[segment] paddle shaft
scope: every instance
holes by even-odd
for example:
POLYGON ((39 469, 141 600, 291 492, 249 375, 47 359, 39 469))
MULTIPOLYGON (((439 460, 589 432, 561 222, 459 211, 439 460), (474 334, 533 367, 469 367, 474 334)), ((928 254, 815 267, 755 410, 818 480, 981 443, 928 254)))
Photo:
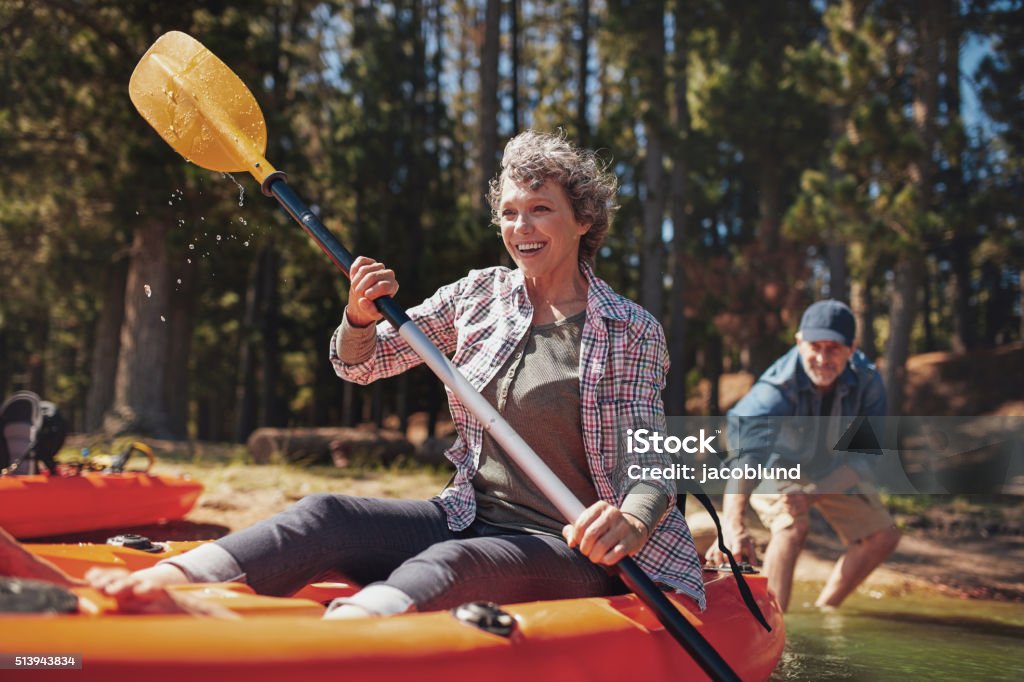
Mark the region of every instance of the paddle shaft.
MULTIPOLYGON (((568 523, 574 522, 586 508, 532 449, 511 427, 496 410, 465 378, 451 362, 410 319, 403 309, 388 295, 375 300, 378 309, 437 376, 466 406, 484 428, 559 510, 568 523)), ((631 558, 626 556, 616 564, 621 580, 650 608, 672 636, 698 663, 713 680, 740 682, 739 678, 719 654, 631 558)), ((276 173, 265 180, 262 187, 263 193, 274 197, 348 277, 354 257, 304 203, 286 182, 282 173, 276 173)))

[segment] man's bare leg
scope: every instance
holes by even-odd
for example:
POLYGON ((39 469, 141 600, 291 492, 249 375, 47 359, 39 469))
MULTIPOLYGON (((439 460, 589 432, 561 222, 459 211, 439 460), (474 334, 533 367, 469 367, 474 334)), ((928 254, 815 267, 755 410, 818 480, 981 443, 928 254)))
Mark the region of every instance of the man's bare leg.
POLYGON ((796 563, 805 541, 808 530, 806 523, 798 522, 789 527, 773 532, 764 556, 763 565, 763 570, 768 580, 768 588, 775 596, 784 612, 787 608, 790 598, 795 567, 796 563))
POLYGON ((873 533, 850 547, 846 553, 838 560, 826 584, 816 602, 816 606, 837 607, 866 579, 868 575, 888 557, 896 547, 901 536, 901 532, 893 526, 873 533))

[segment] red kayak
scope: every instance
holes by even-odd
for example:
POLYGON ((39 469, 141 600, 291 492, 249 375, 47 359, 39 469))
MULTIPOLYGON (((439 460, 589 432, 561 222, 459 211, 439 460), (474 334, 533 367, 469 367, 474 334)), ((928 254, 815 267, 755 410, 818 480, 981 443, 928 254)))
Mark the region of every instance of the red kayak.
MULTIPOLYGON (((479 618, 480 612, 464 607, 448 611, 342 621, 322 621, 323 602, 354 591, 351 585, 334 583, 310 585, 292 598, 260 597, 241 584, 189 585, 176 588, 242 616, 232 621, 183 615, 120 615, 111 599, 88 589, 77 589, 77 614, 0 614, 4 651, 26 654, 75 655, 82 668, 72 675, 76 680, 169 682, 315 680, 432 681, 443 682, 476 679, 498 682, 628 680, 644 681, 706 679, 698 666, 666 631, 648 608, 633 595, 503 605, 479 618), (486 628, 503 620, 507 628, 486 628)), ((674 594, 669 598, 744 680, 766 680, 781 657, 784 644, 783 615, 761 576, 748 577, 753 596, 774 630, 766 632, 745 608, 732 575, 705 572, 708 607, 702 614, 691 599, 674 594)), ((137 569, 197 543, 170 543, 158 554, 101 545, 26 545, 73 575, 81 575, 92 564, 137 569)), ((36 670, 34 679, 67 680, 69 669, 36 670)))
POLYGON ((180 519, 193 507, 202 491, 202 485, 190 479, 137 472, 107 474, 91 473, 68 477, 37 475, 0 477, 0 526, 19 539, 41 537, 104 529, 116 529, 180 519))

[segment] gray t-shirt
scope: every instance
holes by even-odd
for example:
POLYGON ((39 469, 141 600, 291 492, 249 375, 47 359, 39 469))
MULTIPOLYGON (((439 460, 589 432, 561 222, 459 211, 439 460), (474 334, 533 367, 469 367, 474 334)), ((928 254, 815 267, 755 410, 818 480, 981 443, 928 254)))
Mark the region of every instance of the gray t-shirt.
MULTIPOLYGON (((564 320, 533 327, 495 377, 482 391, 483 395, 586 507, 599 499, 590 474, 582 437, 579 377, 579 354, 585 311, 564 320)), ((564 522, 559 512, 536 488, 524 473, 489 434, 485 432, 477 474, 473 479, 479 518, 491 524, 525 531, 560 534, 564 522)))
MULTIPOLYGON (((586 311, 552 324, 534 326, 482 393, 583 504, 589 506, 598 500, 587 460, 582 434, 579 377, 580 346, 586 311)), ((560 535, 564 522, 558 511, 486 432, 477 473, 473 479, 479 518, 491 524, 522 531, 560 535)), ((630 491, 620 508, 639 519, 651 529, 658 523, 669 505, 666 497, 642 482, 630 491)), ((339 357, 345 364, 358 364, 372 357, 376 344, 374 325, 363 328, 352 327, 344 318, 338 342, 339 357)))

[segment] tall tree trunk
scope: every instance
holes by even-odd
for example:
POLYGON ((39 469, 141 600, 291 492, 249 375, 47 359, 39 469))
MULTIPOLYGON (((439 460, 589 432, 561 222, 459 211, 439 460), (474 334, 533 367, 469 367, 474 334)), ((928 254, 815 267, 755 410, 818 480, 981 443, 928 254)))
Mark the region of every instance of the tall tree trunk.
POLYGON ((1018 283, 1019 293, 1018 298, 1019 306, 1022 312, 1019 321, 1019 329, 1018 340, 1024 341, 1024 269, 1018 271, 1018 283))
POLYGON ((262 400, 259 412, 259 423, 265 426, 281 427, 286 425, 287 419, 281 395, 280 379, 281 375, 281 358, 279 338, 280 330, 280 301, 278 285, 281 258, 275 246, 270 244, 260 254, 261 288, 263 295, 261 314, 261 326, 262 400))
POLYGON ((587 114, 589 99, 587 88, 589 80, 589 56, 591 11, 590 0, 580 0, 580 37, 578 45, 578 84, 576 108, 576 127, 580 145, 586 148, 589 144, 590 130, 587 114))
POLYGON ((10 386, 10 378, 13 371, 10 360, 9 333, 6 327, 0 324, 0 399, 5 398, 8 394, 10 386))
POLYGON ((168 430, 175 439, 185 439, 188 435, 189 399, 189 364, 192 344, 194 317, 196 301, 196 276, 190 267, 178 267, 174 280, 182 282, 175 287, 168 310, 166 325, 169 337, 174 342, 169 344, 165 368, 166 402, 168 410, 168 430))
POLYGON ((993 261, 988 260, 983 263, 982 267, 983 275, 982 280, 985 287, 989 291, 985 307, 985 318, 984 339, 987 346, 995 346, 1005 342, 1005 329, 1009 320, 1013 299, 1012 295, 1003 285, 1003 268, 993 261))
POLYGON ((246 291, 244 309, 240 329, 239 360, 235 394, 235 419, 234 438, 235 442, 244 443, 257 425, 258 403, 257 376, 257 346, 258 342, 257 325, 258 312, 261 308, 263 295, 261 289, 263 281, 260 270, 263 261, 262 252, 250 266, 246 291))
POLYGON ((722 413, 719 388, 721 376, 723 372, 723 339, 717 331, 712 331, 709 336, 704 351, 704 374, 709 382, 708 414, 712 416, 720 415, 722 413))
POLYGON ((637 42, 633 47, 640 65, 638 77, 641 84, 640 99, 648 105, 642 118, 646 143, 643 171, 644 175, 643 226, 641 261, 640 303, 660 321, 663 314, 665 252, 663 234, 668 178, 664 166, 667 120, 665 64, 665 6, 663 0, 642 3, 642 10, 636 7, 634 20, 639 30, 633 33, 637 42))
POLYGON ((510 38, 511 44, 511 100, 512 134, 516 135, 520 131, 522 123, 521 118, 520 85, 519 81, 521 60, 520 55, 521 38, 520 33, 520 0, 510 0, 509 5, 511 24, 510 38))
POLYGON ((684 302, 684 292, 686 277, 685 263, 688 230, 687 207, 689 200, 688 167, 686 161, 686 142, 689 138, 691 119, 687 101, 688 83, 688 45, 689 7, 683 0, 677 0, 675 10, 675 28, 673 46, 673 118, 677 137, 672 152, 673 165, 670 180, 670 211, 673 228, 671 273, 673 286, 670 293, 668 338, 670 362, 670 368, 664 397, 666 414, 680 416, 686 415, 687 337, 687 324, 684 302))
POLYGON ((854 279, 851 284, 851 299, 850 303, 856 320, 858 347, 872 360, 877 359, 877 342, 874 329, 875 312, 871 286, 872 274, 868 274, 861 278, 854 279))
MULTIPOLYGON (((952 325, 951 346, 954 352, 963 353, 973 347, 975 342, 974 326, 970 302, 971 270, 970 263, 973 246, 970 237, 970 228, 965 224, 960 211, 950 211, 950 217, 957 222, 951 226, 953 235, 949 255, 951 274, 948 296, 951 300, 952 325)), ((961 127, 960 48, 963 27, 958 8, 953 7, 954 17, 945 36, 945 104, 948 118, 952 125, 961 127)), ((958 150, 947 155, 947 181, 950 204, 954 206, 967 206, 968 199, 961 154, 958 150)))
POLYGON ((168 338, 166 325, 160 316, 165 314, 168 295, 168 266, 165 242, 166 222, 157 219, 140 222, 134 231, 130 263, 126 283, 124 319, 121 331, 113 405, 104 418, 104 430, 112 434, 131 432, 167 438, 167 414, 165 402, 163 363, 166 359, 168 338))
MULTIPOLYGON (((850 300, 850 278, 848 260, 848 248, 838 235, 829 235, 825 246, 830 275, 830 297, 846 302, 850 300)), ((833 152, 844 135, 847 125, 852 123, 849 119, 849 106, 833 102, 829 108, 829 120, 830 132, 829 149, 833 152)), ((844 29, 851 33, 855 30, 863 10, 862 3, 854 3, 849 0, 843 0, 840 10, 844 29)), ((839 180, 839 169, 833 162, 828 165, 829 182, 834 187, 839 180)))
POLYGON ((898 416, 902 413, 902 401, 906 372, 906 361, 909 356, 911 332, 918 310, 918 298, 922 276, 922 262, 920 257, 909 255, 902 258, 896 265, 890 309, 889 336, 886 349, 884 382, 886 386, 889 410, 890 414, 898 416))
MULTIPOLYGON (((935 121, 939 76, 939 47, 944 35, 942 21, 945 10, 941 3, 924 2, 917 23, 920 52, 914 80, 913 121, 921 142, 922 153, 910 164, 909 175, 918 188, 918 211, 923 216, 932 210, 934 172, 933 153, 935 138, 935 121)), ((909 247, 908 252, 901 255, 896 265, 893 297, 890 310, 890 333, 886 356, 886 381, 890 413, 901 415, 902 399, 905 377, 905 364, 910 352, 910 337, 918 310, 918 292, 924 282, 925 266, 923 256, 909 247)))
POLYGON ((482 214, 487 211, 486 197, 490 178, 494 175, 498 151, 497 117, 498 113, 498 71, 500 40, 500 26, 501 4, 500 0, 486 0, 484 23, 480 41, 480 64, 479 117, 480 130, 479 144, 480 154, 478 164, 476 190, 474 202, 482 214))
POLYGON ((356 416, 359 411, 357 404, 358 398, 354 383, 345 381, 343 386, 342 393, 342 414, 341 425, 349 427, 357 425, 357 420, 356 416))
POLYGON ((28 358, 28 390, 45 397, 47 390, 46 381, 47 365, 46 358, 49 345, 51 325, 49 310, 47 309, 40 317, 31 334, 31 342, 33 349, 28 358))
POLYGON ((770 258, 774 258, 779 247, 779 240, 781 229, 781 198, 782 186, 777 166, 772 159, 765 158, 760 164, 759 168, 758 189, 758 234, 764 254, 770 258))
POLYGON ((105 292, 103 305, 95 326, 94 339, 91 358, 90 381, 86 402, 84 427, 86 431, 96 431, 102 427, 104 415, 113 403, 117 365, 120 348, 120 335, 124 317, 125 291, 128 263, 126 259, 118 259, 106 272, 105 292))
POLYGON ((781 226, 782 212, 781 205, 782 185, 777 166, 767 153, 762 153, 758 169, 758 226, 757 231, 760 242, 761 261, 757 269, 757 276, 766 282, 774 282, 778 291, 770 300, 762 295, 747 308, 754 314, 756 329, 747 348, 751 372, 759 374, 769 367, 784 349, 773 330, 781 329, 781 307, 786 299, 785 290, 789 285, 782 265, 781 226))
POLYGON ((394 409, 399 418, 399 431, 404 434, 408 433, 410 406, 409 401, 410 383, 408 373, 406 372, 398 376, 396 381, 397 385, 395 393, 395 404, 394 409))
POLYGON ((954 352, 962 353, 974 347, 976 343, 975 326, 970 304, 971 290, 971 276, 970 253, 967 237, 954 236, 951 244, 950 253, 951 278, 950 285, 952 292, 951 296, 953 301, 952 308, 953 317, 951 347, 954 352))
POLYGON ((831 241, 826 245, 826 250, 829 267, 830 279, 829 293, 830 297, 840 301, 849 302, 847 255, 847 245, 839 241, 831 241))
POLYGON ((922 319, 924 331, 924 336, 925 352, 931 352, 936 350, 935 340, 932 321, 932 313, 936 304, 933 300, 932 295, 932 281, 931 270, 926 259, 923 263, 922 275, 923 279, 922 294, 922 319))

